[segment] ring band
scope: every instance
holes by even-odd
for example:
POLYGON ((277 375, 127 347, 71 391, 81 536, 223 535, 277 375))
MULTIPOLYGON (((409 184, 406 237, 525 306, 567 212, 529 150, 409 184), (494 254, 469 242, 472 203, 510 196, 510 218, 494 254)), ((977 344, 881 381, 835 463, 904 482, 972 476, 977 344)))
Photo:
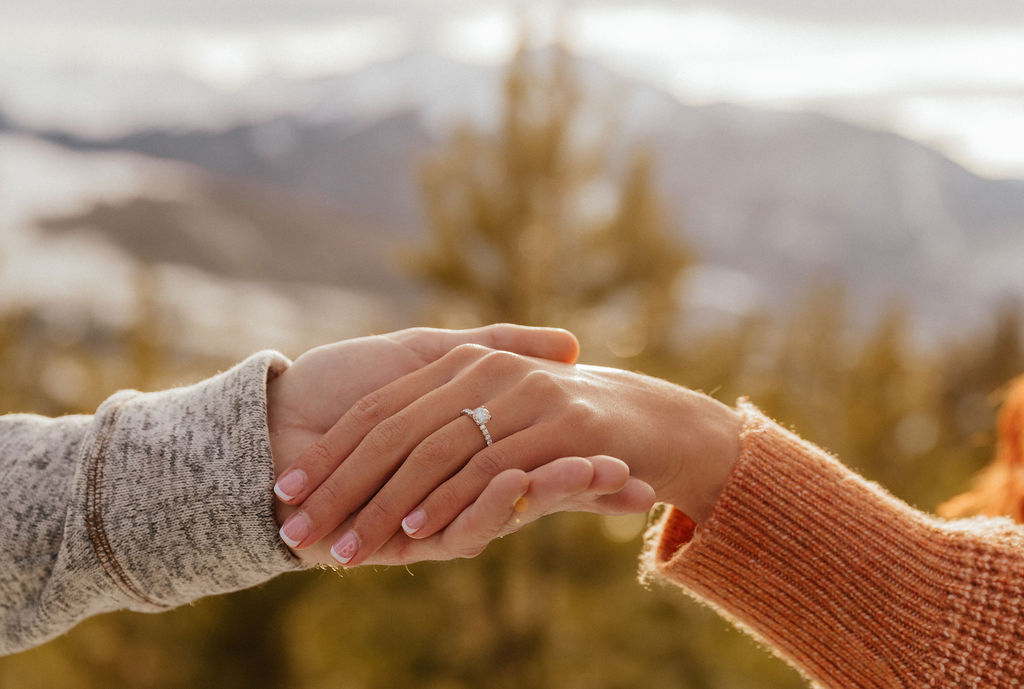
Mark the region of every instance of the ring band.
POLYGON ((491 420, 491 415, 488 409, 484 406, 480 406, 475 409, 463 409, 460 415, 468 415, 474 423, 476 423, 480 430, 488 447, 492 445, 492 438, 485 424, 491 420))

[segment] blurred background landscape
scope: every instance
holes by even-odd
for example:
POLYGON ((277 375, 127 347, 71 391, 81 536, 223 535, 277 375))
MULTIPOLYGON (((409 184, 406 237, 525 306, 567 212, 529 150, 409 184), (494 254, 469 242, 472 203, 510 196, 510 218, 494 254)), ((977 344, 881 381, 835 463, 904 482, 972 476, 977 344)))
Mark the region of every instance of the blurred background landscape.
MULTIPOLYGON (((788 0, 723 0, 715 4, 576 2, 557 7, 526 2, 214 2, 193 6, 158 2, 8 0, 0 10, 0 346, 2 411, 90 412, 118 387, 155 388, 198 381, 260 348, 276 348, 291 356, 327 341, 421 324, 460 327, 501 320, 571 327, 583 340, 582 360, 640 370, 709 392, 730 404, 741 394, 922 510, 962 490, 991 455, 994 417, 1004 383, 1024 370, 1020 307, 1024 292, 1024 75, 1024 13, 1011 0, 985 0, 962 10, 913 0, 845 6, 788 0)), ((636 584, 642 519, 560 514, 499 542, 474 561, 286 576, 262 587, 157 616, 122 613, 96 618, 39 649, 0 660, 0 687, 568 687, 783 688, 804 686, 798 675, 707 609, 664 587, 636 584)))

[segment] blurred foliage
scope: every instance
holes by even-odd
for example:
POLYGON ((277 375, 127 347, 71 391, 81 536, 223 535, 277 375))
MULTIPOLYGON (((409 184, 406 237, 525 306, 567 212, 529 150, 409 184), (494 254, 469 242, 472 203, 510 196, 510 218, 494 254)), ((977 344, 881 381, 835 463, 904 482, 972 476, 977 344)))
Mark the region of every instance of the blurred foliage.
MULTIPOLYGON (((606 329, 624 323, 642 334, 611 350, 618 363, 710 392, 730 403, 741 394, 912 504, 928 510, 960 489, 991 454, 994 411, 1001 385, 1024 368, 1020 316, 1012 304, 996 315, 994 330, 946 343, 920 343, 912 334, 909 313, 896 305, 870 329, 854 330, 841 289, 818 288, 786 315, 760 314, 725 330, 673 333, 679 320, 670 283, 684 278, 693 253, 673 243, 651 191, 651 160, 642 153, 631 159, 608 215, 582 220, 566 212, 583 179, 595 179, 600 149, 578 155, 570 131, 581 91, 563 56, 554 54, 550 74, 520 52, 506 79, 507 112, 501 131, 489 134, 461 128, 448 151, 428 163, 424 181, 435 243, 417 259, 421 275, 442 292, 442 310, 462 309, 463 319, 574 323, 584 335, 584 359, 609 357, 606 329)), ((666 585, 645 589, 635 582, 642 519, 558 514, 496 543, 476 560, 388 569, 369 567, 341 574, 323 570, 283 576, 259 588, 210 599, 158 616, 118 612, 86 621, 68 634, 32 651, 0 659, 0 688, 349 688, 421 687, 437 689, 555 687, 562 689, 758 689, 804 687, 797 674, 712 612, 666 585)), ((136 324, 125 332, 28 311, 0 316, 0 362, 6 375, 0 394, 2 410, 50 413, 90 412, 117 387, 153 388, 199 379, 233 362, 188 359, 166 347, 167 324, 141 270, 136 324)))

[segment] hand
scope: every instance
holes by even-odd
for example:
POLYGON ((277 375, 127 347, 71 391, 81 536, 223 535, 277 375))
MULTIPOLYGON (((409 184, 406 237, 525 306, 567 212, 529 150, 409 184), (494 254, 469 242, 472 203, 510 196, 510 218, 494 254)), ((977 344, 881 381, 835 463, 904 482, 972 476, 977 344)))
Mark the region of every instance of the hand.
MULTIPOLYGON (((630 476, 626 463, 609 457, 598 456, 590 458, 566 457, 555 460, 527 473, 517 469, 506 470, 492 479, 479 497, 442 531, 426 538, 413 539, 400 531, 363 563, 394 565, 428 560, 441 560, 476 557, 493 540, 513 532, 544 515, 559 511, 585 511, 606 514, 622 514, 648 511, 654 504, 654 491, 650 486, 630 476)), ((320 548, 319 557, 328 559, 327 540, 312 549, 320 548)))
MULTIPOLYGON (((268 423, 276 476, 280 477, 302 452, 311 447, 318 448, 317 442, 355 402, 368 393, 440 358, 454 347, 466 343, 477 343, 559 361, 573 362, 578 352, 578 344, 571 334, 562 330, 496 325, 467 331, 451 331, 417 328, 384 335, 348 340, 310 350, 298 358, 292 366, 268 384, 268 423)), ((291 472, 291 483, 279 482, 276 492, 302 490, 300 472, 291 472)), ((278 522, 283 522, 293 508, 280 503, 277 507, 278 522)))
POLYGON ((650 377, 609 368, 569 365, 468 345, 456 348, 443 358, 363 398, 324 436, 317 451, 305 454, 299 463, 307 478, 305 490, 294 495, 294 502, 305 501, 294 519, 308 527, 300 547, 311 545, 359 510, 332 550, 339 561, 353 566, 362 562, 402 527, 417 538, 430 536, 448 524, 482 492, 492 478, 508 468, 535 469, 557 456, 606 454, 619 457, 629 464, 631 474, 653 487, 658 498, 676 505, 699 522, 707 517, 738 455, 740 421, 737 413, 706 396, 650 377), (461 409, 485 404, 494 416, 487 425, 495 443, 483 449, 484 439, 472 421, 459 415, 461 409))

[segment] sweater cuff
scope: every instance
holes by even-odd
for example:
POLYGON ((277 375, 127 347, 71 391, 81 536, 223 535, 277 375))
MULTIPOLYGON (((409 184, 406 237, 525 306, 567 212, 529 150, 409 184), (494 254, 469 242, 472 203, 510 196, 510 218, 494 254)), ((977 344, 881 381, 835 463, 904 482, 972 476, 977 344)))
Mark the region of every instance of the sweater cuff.
POLYGON ((82 494, 76 504, 82 510, 80 520, 71 514, 72 521, 84 526, 88 542, 106 574, 132 610, 155 611, 187 603, 200 597, 251 587, 276 575, 303 566, 278 539, 272 491, 274 472, 267 425, 267 381, 288 367, 289 361, 275 352, 260 352, 226 372, 192 386, 153 393, 121 392, 110 398, 100 408, 84 445, 82 494))
POLYGON ((957 564, 940 552, 947 543, 936 523, 857 475, 818 448, 785 431, 746 402, 739 403, 744 417, 741 453, 733 473, 707 522, 695 528, 687 516, 672 507, 651 530, 644 567, 677 583, 762 640, 815 681, 829 687, 918 686, 907 678, 932 676, 937 647, 950 623, 950 581, 961 579, 957 564))

